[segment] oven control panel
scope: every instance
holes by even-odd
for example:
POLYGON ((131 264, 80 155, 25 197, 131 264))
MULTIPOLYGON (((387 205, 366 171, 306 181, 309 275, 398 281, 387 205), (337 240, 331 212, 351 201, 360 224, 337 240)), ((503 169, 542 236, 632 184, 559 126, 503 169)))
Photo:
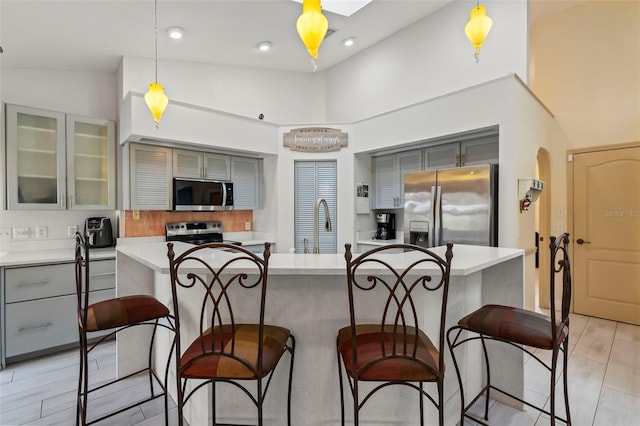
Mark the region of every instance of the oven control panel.
POLYGON ((221 221, 201 221, 199 222, 180 222, 166 223, 165 227, 166 231, 166 236, 193 235, 202 234, 222 234, 223 230, 221 221))

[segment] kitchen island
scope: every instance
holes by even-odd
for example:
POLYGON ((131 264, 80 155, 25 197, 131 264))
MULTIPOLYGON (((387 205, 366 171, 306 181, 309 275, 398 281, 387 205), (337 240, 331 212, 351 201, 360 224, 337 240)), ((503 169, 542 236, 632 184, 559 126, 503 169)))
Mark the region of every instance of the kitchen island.
MULTIPOLYGON (((343 254, 271 254, 265 322, 290 328, 296 339, 296 351, 293 378, 292 425, 340 425, 340 402, 335 341, 338 329, 348 324, 349 318, 346 281, 346 266, 343 254)), ((453 257, 447 316, 447 328, 456 323, 458 319, 486 303, 499 303, 522 307, 524 280, 524 254, 522 250, 501 248, 455 245, 453 257)), ((132 243, 117 247, 117 291, 119 296, 140 293, 153 294, 166 304, 171 306, 171 294, 166 242, 151 242, 138 244, 132 243)), ((418 397, 415 391, 402 387, 392 387, 373 398, 361 413, 361 425, 399 425, 416 424, 418 397)), ((523 354, 519 351, 503 351, 493 355, 500 368, 492 370, 492 380, 518 395, 523 395, 523 354)), ((265 424, 286 425, 286 384, 288 359, 277 369, 264 405, 265 424)), ((118 374, 136 370, 146 360, 139 355, 144 330, 127 330, 132 332, 117 338, 118 374)), ((480 346, 469 345, 457 352, 465 381, 465 389, 468 395, 480 389, 483 377, 480 346)), ((230 390, 223 403, 218 405, 218 420, 249 424, 255 416, 255 408, 230 390)), ((460 400, 456 376, 448 349, 444 347, 447 363, 445 386, 445 424, 457 425, 460 400)), ((185 415, 190 424, 206 424, 210 406, 207 392, 202 390, 187 404, 185 415)), ((440 313, 431 311, 429 299, 425 297, 417 308, 424 314, 427 335, 435 336, 435 318, 440 313), (433 318, 434 329, 429 329, 429 318, 433 318)), ((160 366, 170 347, 170 335, 159 336, 156 354, 156 365, 160 366)), ((229 253, 211 250, 206 259, 214 262, 229 257, 229 253)), ((177 255, 193 246, 177 242, 173 247, 177 255)), ((426 403, 428 419, 438 418, 432 406, 426 403)), ((347 420, 352 418, 352 406, 349 399, 346 404, 347 420)), ((396 262, 403 262, 404 253, 394 254, 396 262)), ((170 392, 175 393, 175 380, 169 380, 170 392)), ((432 250, 443 256, 445 248, 439 247, 432 250)), ((187 299, 180 312, 190 309, 187 299)), ((366 321, 376 318, 361 318, 366 321)))

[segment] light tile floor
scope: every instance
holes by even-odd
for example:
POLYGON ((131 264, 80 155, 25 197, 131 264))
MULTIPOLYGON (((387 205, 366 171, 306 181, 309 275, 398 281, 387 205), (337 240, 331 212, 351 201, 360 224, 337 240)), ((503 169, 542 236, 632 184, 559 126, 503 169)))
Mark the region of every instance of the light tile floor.
MULTIPOLYGON (((640 327, 581 315, 572 315, 570 328, 569 391, 573 423, 577 426, 640 426, 640 327)), ((0 425, 69 425, 74 423, 77 368, 77 352, 73 350, 11 365, 0 373, 0 425)), ((490 409, 490 421, 492 425, 509 426, 541 426, 550 424, 549 418, 530 408, 520 411, 494 401, 490 409)), ((131 425, 146 426, 164 424, 162 399, 140 405, 99 424, 125 426, 131 425)), ((525 363, 525 385, 527 398, 548 404, 548 373, 529 358, 525 363)), ((115 344, 108 344, 91 356, 91 368, 96 382, 105 380, 115 375, 115 344)), ((113 393, 100 395, 102 405, 105 409, 139 395, 144 384, 134 379, 113 393)), ((558 386, 558 410, 564 410, 562 386, 558 386)), ((174 425, 177 416, 173 405, 169 417, 174 425)), ((465 426, 475 424, 468 421, 465 426)))

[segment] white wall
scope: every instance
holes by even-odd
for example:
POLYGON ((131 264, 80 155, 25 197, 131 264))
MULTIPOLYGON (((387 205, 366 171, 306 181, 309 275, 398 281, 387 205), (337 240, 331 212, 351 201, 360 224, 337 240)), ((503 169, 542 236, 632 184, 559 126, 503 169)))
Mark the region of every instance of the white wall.
POLYGON ((562 128, 569 138, 570 148, 580 148, 640 141, 640 2, 622 0, 587 0, 556 14, 537 21, 531 28, 531 40, 532 70, 531 87, 556 116, 562 128))
POLYGON ((77 72, 48 70, 6 68, 2 70, 0 90, 1 98, 3 102, 86 116, 97 117, 113 120, 117 120, 116 98, 116 73, 77 72))
POLYGON ((474 59, 472 46, 464 34, 464 27, 469 18, 469 13, 475 2, 454 2, 415 24, 397 33, 350 59, 326 71, 327 121, 356 121, 414 104, 510 74, 516 74, 526 83, 528 74, 527 2, 523 0, 498 0, 482 2, 487 8, 487 13, 493 20, 493 27, 484 45, 478 64, 474 59))
MULTIPOLYGON (((163 85, 170 102, 165 114, 170 114, 172 100, 256 119, 262 113, 266 122, 282 124, 288 123, 325 122, 325 91, 323 74, 300 73, 186 62, 162 61, 158 62, 158 82, 163 85)), ((121 63, 122 83, 118 95, 121 100, 131 91, 145 93, 154 77, 154 61, 150 59, 131 57, 125 57, 121 63)))

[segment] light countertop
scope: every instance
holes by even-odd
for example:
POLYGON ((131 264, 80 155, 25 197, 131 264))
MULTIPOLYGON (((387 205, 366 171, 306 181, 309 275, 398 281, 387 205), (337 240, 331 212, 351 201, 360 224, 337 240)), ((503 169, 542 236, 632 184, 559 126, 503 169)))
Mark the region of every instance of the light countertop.
MULTIPOLYGON (((269 262, 269 275, 344 275, 346 270, 344 254, 298 254, 276 253, 271 255, 269 262)), ((467 245, 456 245, 453 249, 454 254, 451 274, 455 276, 465 276, 489 267, 523 255, 524 251, 519 249, 473 246, 467 245)), ((141 263, 155 271, 164 274, 169 274, 166 242, 148 242, 147 243, 119 245, 117 249, 117 254, 123 254, 141 263)), ((230 259, 234 255, 220 250, 209 250, 200 252, 199 257, 213 264, 230 259)), ((393 257, 394 265, 408 264, 412 260, 410 254, 399 253, 384 255, 393 257)), ((174 242, 174 251, 177 256, 194 246, 185 243, 174 242)), ((431 249, 437 254, 444 256, 446 247, 442 246, 431 249)))
MULTIPOLYGON (((68 262, 73 262, 75 258, 75 248, 63 247, 65 248, 54 248, 37 250, 4 252, 0 256, 0 267, 21 266, 41 264, 59 263, 68 262)), ((90 259, 94 260, 111 259, 115 258, 115 247, 92 249, 90 253, 90 259)))
POLYGON ((358 244, 364 245, 381 246, 392 244, 400 244, 404 243, 404 239, 379 240, 375 239, 371 239, 367 240, 363 240, 358 240, 357 243, 358 244))

